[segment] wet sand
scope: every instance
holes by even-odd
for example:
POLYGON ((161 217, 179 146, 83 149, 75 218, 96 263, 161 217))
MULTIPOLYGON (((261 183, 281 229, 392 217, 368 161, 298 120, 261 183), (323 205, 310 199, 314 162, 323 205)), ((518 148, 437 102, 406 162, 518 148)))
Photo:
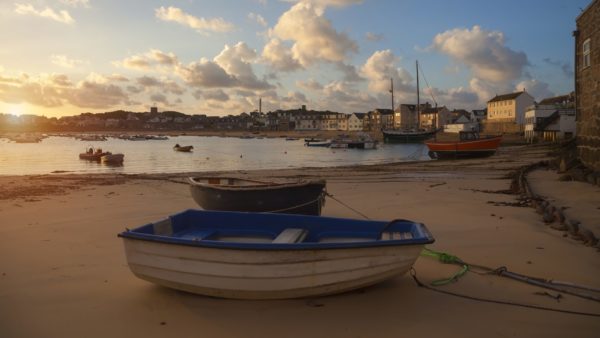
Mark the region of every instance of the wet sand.
MULTIPOLYGON (((136 278, 127 268, 121 241, 116 235, 127 227, 132 228, 196 206, 184 181, 188 175, 58 175, 0 177, 0 337, 186 337, 194 336, 217 337, 507 337, 597 337, 600 327, 598 318, 479 302, 437 293, 418 287, 409 275, 400 276, 376 286, 344 294, 308 299, 272 301, 236 301, 199 296, 160 287, 136 278)), ((512 271, 600 288, 600 253, 546 226, 532 208, 514 206, 518 196, 510 193, 510 173, 521 166, 549 158, 545 147, 510 147, 490 159, 395 164, 371 166, 244 172, 235 174, 255 178, 324 177, 327 181, 327 190, 336 198, 373 219, 385 220, 404 218, 425 223, 437 240, 430 249, 451 253, 468 262, 493 267, 506 266, 512 271)), ((600 304, 565 294, 559 301, 541 293, 548 290, 496 276, 468 273, 457 282, 439 288, 467 295, 575 311, 600 313, 600 304)), ((414 267, 423 282, 451 276, 459 267, 442 264, 429 257, 420 257, 414 267)), ((324 216, 362 218, 357 213, 329 198, 322 212, 324 216)), ((586 219, 593 219, 599 210, 592 199, 587 206, 575 211, 586 219)), ((539 192, 550 196, 554 191, 549 188, 539 192)), ((586 189, 572 185, 567 189, 586 189)))

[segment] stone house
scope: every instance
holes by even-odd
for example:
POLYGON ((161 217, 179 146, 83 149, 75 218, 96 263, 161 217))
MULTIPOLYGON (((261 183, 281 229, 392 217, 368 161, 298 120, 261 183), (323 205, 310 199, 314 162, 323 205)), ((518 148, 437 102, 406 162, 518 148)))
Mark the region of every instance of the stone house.
POLYGON ((600 171, 600 0, 594 0, 576 19, 576 29, 573 33, 575 40, 575 85, 578 157, 585 166, 596 171, 600 171))

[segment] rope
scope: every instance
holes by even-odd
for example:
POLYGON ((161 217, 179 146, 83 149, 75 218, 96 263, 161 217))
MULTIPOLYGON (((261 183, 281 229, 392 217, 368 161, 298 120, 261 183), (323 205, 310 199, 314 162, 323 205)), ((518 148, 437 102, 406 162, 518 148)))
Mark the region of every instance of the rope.
POLYGON ((336 198, 331 194, 327 192, 325 192, 325 195, 331 198, 342 205, 356 213, 360 215, 364 218, 368 220, 370 220, 370 218, 364 214, 353 208, 349 206, 343 202, 336 198))
POLYGON ((282 209, 268 211, 264 211, 262 212, 269 213, 279 213, 299 208, 318 202, 319 204, 319 208, 320 208, 325 204, 320 202, 323 201, 324 203, 324 196, 328 193, 324 192, 323 192, 315 199, 301 204, 286 208, 282 209))
POLYGON ((441 252, 437 252, 427 248, 424 248, 420 255, 437 258, 441 262, 445 264, 450 264, 461 265, 462 269, 449 278, 441 279, 433 281, 430 285, 438 286, 445 285, 456 281, 468 271, 483 275, 492 274, 508 278, 549 289, 565 293, 589 300, 600 302, 600 297, 585 293, 578 292, 575 290, 566 289, 569 288, 597 292, 600 290, 589 287, 577 285, 572 283, 562 282, 555 282, 542 278, 533 277, 509 271, 505 266, 494 269, 480 265, 466 263, 456 256, 441 252), (483 270, 484 272, 473 271, 473 268, 483 270))
POLYGON ((461 269, 453 275, 447 278, 440 279, 432 281, 430 285, 436 286, 440 286, 445 285, 456 282, 461 277, 466 274, 469 270, 469 265, 465 263, 458 257, 446 253, 433 251, 427 248, 424 248, 421 253, 422 256, 428 256, 436 258, 441 262, 445 264, 455 264, 462 265, 461 269))
POLYGON ((411 268, 410 272, 412 277, 418 286, 429 290, 444 294, 476 301, 520 307, 540 310, 557 312, 562 313, 586 316, 596 317, 600 317, 600 314, 596 313, 581 312, 577 311, 565 310, 553 308, 534 305, 499 300, 489 299, 477 297, 461 294, 432 287, 423 283, 417 278, 415 269, 411 268))

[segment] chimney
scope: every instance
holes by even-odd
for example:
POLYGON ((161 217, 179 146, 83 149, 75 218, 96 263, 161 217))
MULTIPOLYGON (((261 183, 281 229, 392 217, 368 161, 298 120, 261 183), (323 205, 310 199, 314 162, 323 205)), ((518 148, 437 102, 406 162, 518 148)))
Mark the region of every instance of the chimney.
POLYGON ((259 113, 262 113, 262 98, 259 98, 259 113))

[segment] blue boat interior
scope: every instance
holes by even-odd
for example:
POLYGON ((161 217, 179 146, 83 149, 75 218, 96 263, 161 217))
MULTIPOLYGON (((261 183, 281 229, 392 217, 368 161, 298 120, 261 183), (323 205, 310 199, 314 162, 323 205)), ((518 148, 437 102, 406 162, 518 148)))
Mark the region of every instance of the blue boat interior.
POLYGON ((122 237, 189 245, 206 246, 219 246, 243 248, 259 247, 264 248, 303 247, 334 247, 355 246, 360 243, 365 246, 372 246, 408 244, 427 244, 435 241, 423 224, 405 220, 395 220, 391 222, 349 219, 318 216, 264 213, 209 211, 190 209, 171 216, 167 219, 152 223, 121 233, 122 237))

